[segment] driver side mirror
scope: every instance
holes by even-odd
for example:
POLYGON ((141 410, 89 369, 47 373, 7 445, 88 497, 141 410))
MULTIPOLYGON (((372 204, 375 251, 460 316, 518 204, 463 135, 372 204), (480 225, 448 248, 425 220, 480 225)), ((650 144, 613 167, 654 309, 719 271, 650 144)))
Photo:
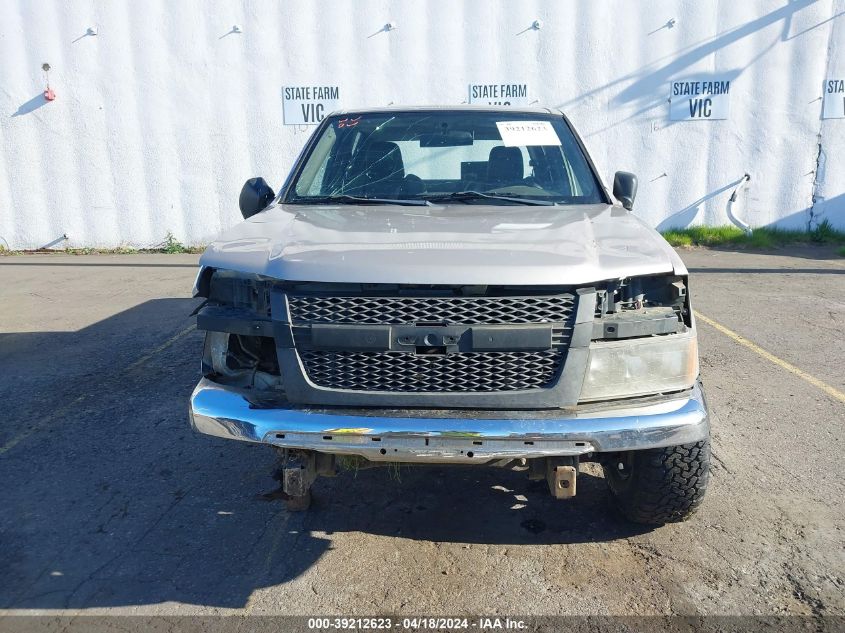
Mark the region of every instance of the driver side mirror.
POLYGON ((267 207, 275 197, 275 193, 262 177, 258 177, 247 180, 241 191, 239 199, 239 206, 243 217, 246 219, 258 213, 267 207))
POLYGON ((632 173, 619 171, 615 174, 613 186, 613 194, 616 199, 620 201, 622 205, 625 209, 630 211, 633 206, 637 191, 638 185, 637 177, 632 173))

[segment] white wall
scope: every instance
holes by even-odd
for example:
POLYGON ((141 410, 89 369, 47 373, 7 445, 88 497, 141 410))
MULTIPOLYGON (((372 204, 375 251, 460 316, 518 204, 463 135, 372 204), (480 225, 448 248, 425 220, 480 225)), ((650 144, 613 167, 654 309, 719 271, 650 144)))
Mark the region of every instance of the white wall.
POLYGON ((3 0, 0 4, 0 244, 13 248, 39 247, 67 234, 65 246, 149 246, 161 242, 169 230, 183 243, 201 243, 239 220, 236 197, 245 178, 261 174, 278 186, 312 128, 282 126, 282 85, 339 84, 343 106, 463 102, 470 82, 527 82, 539 104, 562 107, 580 130, 607 182, 617 168, 637 172, 641 181, 635 212, 661 228, 693 222, 726 223, 725 206, 736 182, 747 172, 753 177, 735 209, 753 225, 806 226, 826 218, 845 229, 845 119, 820 120, 823 79, 829 74, 845 77, 845 0, 647 0, 530 0, 285 1, 85 0, 3 0), (730 119, 720 121, 669 122, 667 98, 671 79, 725 74, 732 79, 730 119), (44 103, 42 62, 49 62, 56 101, 44 103), (536 18, 544 22, 540 31, 528 28, 536 18), (391 32, 379 30, 389 21, 399 26, 391 32), (236 23, 243 33, 229 33, 236 23), (98 35, 84 35, 94 25, 98 35))

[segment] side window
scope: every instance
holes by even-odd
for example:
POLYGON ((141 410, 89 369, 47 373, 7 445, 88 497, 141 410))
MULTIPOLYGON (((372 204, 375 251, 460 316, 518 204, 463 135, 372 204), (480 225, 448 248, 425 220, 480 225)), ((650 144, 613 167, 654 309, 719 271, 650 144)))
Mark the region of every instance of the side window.
POLYGON ((593 196, 596 192, 596 182, 592 172, 574 138, 570 133, 564 136, 562 148, 567 171, 572 184, 572 195, 580 197, 585 196, 593 196))
POLYGON ((299 178, 296 187, 296 194, 308 196, 321 195, 326 174, 329 156, 337 137, 333 127, 329 127, 319 140, 305 168, 299 178))
POLYGON ((314 179, 307 191, 307 195, 321 195, 323 192, 322 183, 324 182, 327 166, 327 162, 324 161, 315 175, 314 179))
MULTIPOLYGON (((361 135, 357 132, 344 129, 344 132, 337 135, 337 139, 332 146, 329 154, 325 161, 325 165, 321 170, 321 181, 315 195, 335 195, 342 192, 350 163, 360 142, 361 135)), ((335 135, 335 129, 331 127, 331 132, 335 135)))

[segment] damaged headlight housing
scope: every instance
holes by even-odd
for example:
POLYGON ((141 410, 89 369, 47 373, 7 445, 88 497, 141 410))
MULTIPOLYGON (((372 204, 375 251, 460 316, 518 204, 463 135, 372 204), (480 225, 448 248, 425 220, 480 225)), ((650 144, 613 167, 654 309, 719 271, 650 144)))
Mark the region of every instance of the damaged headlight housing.
POLYGON ((587 371, 581 392, 580 401, 602 400, 683 390, 691 387, 697 378, 699 371, 697 342, 695 332, 689 331, 684 333, 666 336, 613 341, 598 341, 591 344, 587 371))
POLYGON ((584 402, 632 397, 685 390, 693 386, 699 374, 698 350, 696 334, 692 327, 691 314, 686 288, 686 279, 672 276, 655 276, 608 283, 607 289, 600 294, 594 335, 590 347, 588 363, 579 401, 584 402), (671 322, 673 313, 678 320, 667 334, 667 314, 671 322), (622 332, 630 332, 629 338, 622 337, 622 332))
POLYGON ((263 389, 280 386, 281 379, 274 339, 264 331, 255 334, 252 325, 255 320, 265 319, 269 312, 269 286, 260 276, 223 270, 213 270, 199 276, 196 286, 198 296, 204 296, 208 299, 198 310, 198 328, 206 330, 202 364, 203 375, 238 386, 259 388, 263 389))

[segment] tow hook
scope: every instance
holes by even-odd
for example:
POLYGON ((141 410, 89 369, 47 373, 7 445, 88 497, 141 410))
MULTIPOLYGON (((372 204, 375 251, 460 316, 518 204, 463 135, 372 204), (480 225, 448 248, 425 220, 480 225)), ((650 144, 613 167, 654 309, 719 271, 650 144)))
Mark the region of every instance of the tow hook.
POLYGON ((307 510, 311 501, 311 486, 319 474, 334 474, 327 472, 334 467, 333 461, 327 464, 325 459, 318 459, 318 455, 314 451, 291 450, 276 448, 280 463, 272 477, 281 483, 278 490, 261 496, 266 500, 280 498, 284 500, 288 511, 300 511, 307 510))
POLYGON ((558 499, 568 499, 574 497, 576 493, 576 485, 579 461, 577 457, 555 457, 546 459, 546 479, 552 496, 558 499))

